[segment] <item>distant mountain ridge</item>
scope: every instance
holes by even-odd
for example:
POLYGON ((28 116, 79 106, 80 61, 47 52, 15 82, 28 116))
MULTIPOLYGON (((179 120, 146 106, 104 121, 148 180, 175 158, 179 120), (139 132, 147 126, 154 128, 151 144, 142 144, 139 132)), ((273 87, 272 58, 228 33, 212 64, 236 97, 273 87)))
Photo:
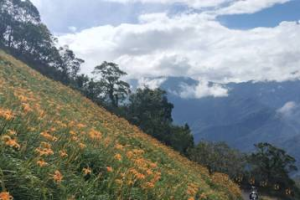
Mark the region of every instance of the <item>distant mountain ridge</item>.
MULTIPOLYGON (((253 145, 259 142, 269 142, 285 149, 300 162, 300 154, 298 150, 300 142, 300 81, 272 82, 251 82, 222 84, 221 87, 228 89, 228 96, 224 97, 215 97, 209 96, 201 98, 182 98, 179 94, 183 88, 182 85, 193 87, 197 86, 199 82, 190 78, 180 77, 164 77, 164 82, 159 86, 163 89, 167 90, 169 99, 174 104, 173 117, 175 122, 179 124, 187 123, 191 126, 196 142, 199 142, 201 139, 213 141, 224 141, 233 147, 245 151, 251 151, 254 147, 253 145)), ((209 87, 215 83, 208 83, 209 87)))

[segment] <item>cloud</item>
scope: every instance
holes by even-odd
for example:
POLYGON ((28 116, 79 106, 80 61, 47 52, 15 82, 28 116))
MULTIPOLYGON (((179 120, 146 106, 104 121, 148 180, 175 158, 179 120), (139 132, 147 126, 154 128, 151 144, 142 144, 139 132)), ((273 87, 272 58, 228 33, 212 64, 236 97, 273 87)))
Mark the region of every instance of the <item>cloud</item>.
POLYGON ((200 81, 198 85, 192 85, 182 84, 181 86, 181 90, 177 95, 183 98, 188 98, 186 99, 194 98, 213 97, 227 97, 228 95, 228 90, 222 86, 218 84, 211 84, 205 81, 200 81))
MULTIPOLYGON (((46 24, 55 35, 60 35, 65 33, 74 32, 68 28, 71 27, 76 27, 78 31, 86 29, 93 27, 105 25, 109 24, 114 25, 119 25, 119 24, 132 22, 139 16, 141 12, 147 12, 147 7, 138 8, 134 5, 126 5, 114 2, 108 2, 104 0, 30 0, 38 9, 41 14, 43 22, 46 24)), ((160 10, 159 5, 157 10, 160 10)))
POLYGON ((136 3, 153 4, 167 4, 171 5, 176 4, 182 4, 187 5, 193 8, 199 8, 216 7, 221 5, 225 3, 231 2, 234 0, 107 0, 105 1, 124 3, 136 3))
POLYGON ((172 13, 173 10, 175 13, 182 12, 201 12, 212 18, 222 15, 248 13, 253 13, 275 5, 285 3, 292 0, 208 0, 62 0, 30 0, 39 10, 43 20, 56 35, 72 32, 74 32, 67 27, 77 27, 77 30, 82 30, 97 26, 110 24, 113 25, 119 25, 123 23, 134 23, 141 14, 146 13, 165 12, 172 13))
POLYGON ((194 9, 200 9, 209 8, 213 9, 213 12, 208 12, 215 15, 222 15, 243 14, 247 14, 254 13, 273 6, 277 4, 283 4, 288 2, 292 0, 107 0, 105 1, 124 3, 122 4, 129 3, 136 3, 138 2, 146 4, 166 4, 171 5, 178 4, 182 4, 194 9))
POLYGON ((216 11, 216 15, 223 15, 242 14, 249 14, 254 13, 273 6, 277 4, 283 4, 288 2, 292 0, 242 0, 240 1, 236 1, 234 2, 230 5, 226 7, 220 9, 216 11))
POLYGON ((161 78, 154 78, 156 79, 146 78, 143 77, 138 80, 138 88, 143 88, 147 87, 153 90, 154 89, 156 89, 160 87, 167 79, 163 77, 161 78))
POLYGON ((297 79, 300 77, 300 48, 300 34, 300 27, 299 22, 284 22, 273 28, 257 28, 249 30, 233 30, 226 27, 202 14, 195 14, 184 13, 170 17, 167 13, 141 15, 137 24, 123 24, 116 26, 98 26, 75 33, 63 35, 59 39, 61 45, 68 44, 75 53, 87 61, 84 67, 84 72, 89 73, 92 68, 105 60, 115 62, 133 78, 163 76, 186 76, 209 81, 220 82, 267 81, 281 81, 297 79))
POLYGON ((289 102, 287 102, 284 106, 277 110, 277 112, 281 114, 286 117, 288 117, 292 115, 294 111, 295 110, 296 110, 298 106, 295 102, 291 101, 289 102))
POLYGON ((36 7, 40 7, 42 3, 42 0, 30 0, 36 7))

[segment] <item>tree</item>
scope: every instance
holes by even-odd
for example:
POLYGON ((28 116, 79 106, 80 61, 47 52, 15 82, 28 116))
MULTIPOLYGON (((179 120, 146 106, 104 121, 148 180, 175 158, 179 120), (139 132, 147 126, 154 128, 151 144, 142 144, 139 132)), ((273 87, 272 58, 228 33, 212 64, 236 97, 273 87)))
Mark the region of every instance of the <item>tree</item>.
POLYGON ((60 58, 59 68, 61 71, 61 79, 63 83, 68 84, 71 82, 69 81, 74 81, 76 78, 80 69, 80 67, 84 62, 84 60, 77 58, 72 50, 70 50, 68 46, 64 46, 64 47, 59 48, 60 58))
POLYGON ((10 48, 17 48, 21 46, 22 49, 25 44, 25 39, 19 36, 22 31, 24 33, 25 26, 30 24, 38 26, 41 22, 40 16, 38 11, 36 7, 28 0, 0 0, 0 18, 1 22, 0 31, 1 40, 4 41, 3 43, 10 48))
POLYGON ((192 149, 194 146, 194 138, 188 125, 188 124, 183 125, 185 126, 179 126, 171 125, 170 136, 170 146, 174 149, 185 155, 188 155, 188 150, 192 149))
POLYGON ((251 172, 254 177, 259 181, 265 181, 271 184, 277 184, 283 187, 288 187, 294 185, 294 181, 289 178, 290 173, 298 170, 295 164, 296 160, 292 156, 288 155, 285 151, 274 146, 268 143, 260 143, 255 145, 256 149, 256 152, 252 153, 249 158, 249 161, 251 165, 251 172))
POLYGON ((85 94, 88 88, 88 85, 91 80, 90 79, 87 75, 83 74, 79 74, 81 75, 77 75, 75 79, 75 84, 77 89, 79 90, 84 94, 85 94))
POLYGON ((8 24, 10 24, 12 20, 10 15, 8 13, 6 9, 5 10, 6 4, 5 0, 0 0, 0 45, 2 46, 4 45, 6 40, 5 39, 5 33, 6 33, 8 28, 8 24))
POLYGON ((41 21, 39 13, 35 6, 28 0, 0 0, 0 42, 1 47, 9 51, 13 55, 25 62, 45 75, 49 77, 57 77, 58 72, 56 64, 59 58, 57 49, 55 45, 55 39, 45 25, 41 23, 41 21))
POLYGON ((152 90, 147 87, 143 89, 139 88, 136 92, 130 95, 126 114, 127 114, 126 118, 132 123, 138 126, 146 133, 154 137, 160 141, 171 147, 182 154, 186 154, 188 149, 193 147, 194 143, 194 140, 188 125, 182 126, 177 126, 172 124, 172 114, 173 104, 169 102, 166 95, 166 91, 160 89, 156 89, 152 90))
POLYGON ((132 94, 129 99, 128 114, 128 119, 134 124, 140 127, 143 131, 152 136, 167 144, 169 144, 168 136, 170 132, 170 124, 172 121, 172 117, 171 115, 173 107, 173 104, 169 103, 166 96, 166 92, 160 89, 152 90, 146 87, 145 89, 137 89, 136 93, 132 94))
POLYGON ((110 62, 104 62, 100 65, 95 67, 93 74, 100 75, 100 80, 96 83, 98 83, 98 86, 102 92, 102 97, 104 101, 104 102, 109 101, 110 105, 114 108, 118 107, 120 102, 122 102, 130 93, 130 85, 124 81, 120 80, 123 76, 127 75, 126 73, 121 70, 120 69, 117 64, 110 62))
POLYGON ((245 156, 237 150, 231 148, 225 143, 215 143, 202 141, 194 148, 189 151, 188 157, 192 160, 202 165, 207 167, 211 174, 212 173, 219 172, 227 174, 232 178, 235 178, 240 175, 244 174, 244 170, 246 162, 245 156))

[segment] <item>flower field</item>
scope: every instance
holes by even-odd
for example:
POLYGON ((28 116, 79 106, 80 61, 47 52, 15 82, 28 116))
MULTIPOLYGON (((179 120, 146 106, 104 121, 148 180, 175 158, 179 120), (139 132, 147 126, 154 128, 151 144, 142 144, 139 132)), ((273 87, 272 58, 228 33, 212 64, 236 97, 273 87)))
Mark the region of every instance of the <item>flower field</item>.
POLYGON ((209 175, 208 171, 203 167, 191 162, 149 136, 141 132, 138 128, 131 125, 125 120, 111 114, 69 88, 46 78, 10 56, 0 51, 0 199, 4 200, 13 199, 23 200, 50 199, 75 200, 79 199, 94 200, 104 200, 108 199, 117 200, 146 200, 150 199, 159 200, 194 200, 199 199, 206 200, 210 199, 217 200, 241 199, 241 193, 238 186, 231 182, 225 174, 217 174, 209 175))

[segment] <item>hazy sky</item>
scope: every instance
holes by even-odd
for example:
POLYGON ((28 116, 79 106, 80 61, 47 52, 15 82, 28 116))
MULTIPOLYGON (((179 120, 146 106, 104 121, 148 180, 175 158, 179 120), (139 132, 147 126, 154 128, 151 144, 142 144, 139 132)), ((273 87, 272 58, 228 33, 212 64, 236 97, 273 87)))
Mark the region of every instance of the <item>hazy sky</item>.
POLYGON ((188 76, 205 81, 226 82, 232 81, 236 82, 253 80, 257 81, 274 80, 279 81, 300 78, 300 0, 31 0, 41 12, 42 19, 59 39, 61 45, 68 44, 78 56, 86 60, 82 72, 89 73, 98 64, 106 60, 118 63, 122 69, 129 73, 130 78, 162 76, 188 76))

